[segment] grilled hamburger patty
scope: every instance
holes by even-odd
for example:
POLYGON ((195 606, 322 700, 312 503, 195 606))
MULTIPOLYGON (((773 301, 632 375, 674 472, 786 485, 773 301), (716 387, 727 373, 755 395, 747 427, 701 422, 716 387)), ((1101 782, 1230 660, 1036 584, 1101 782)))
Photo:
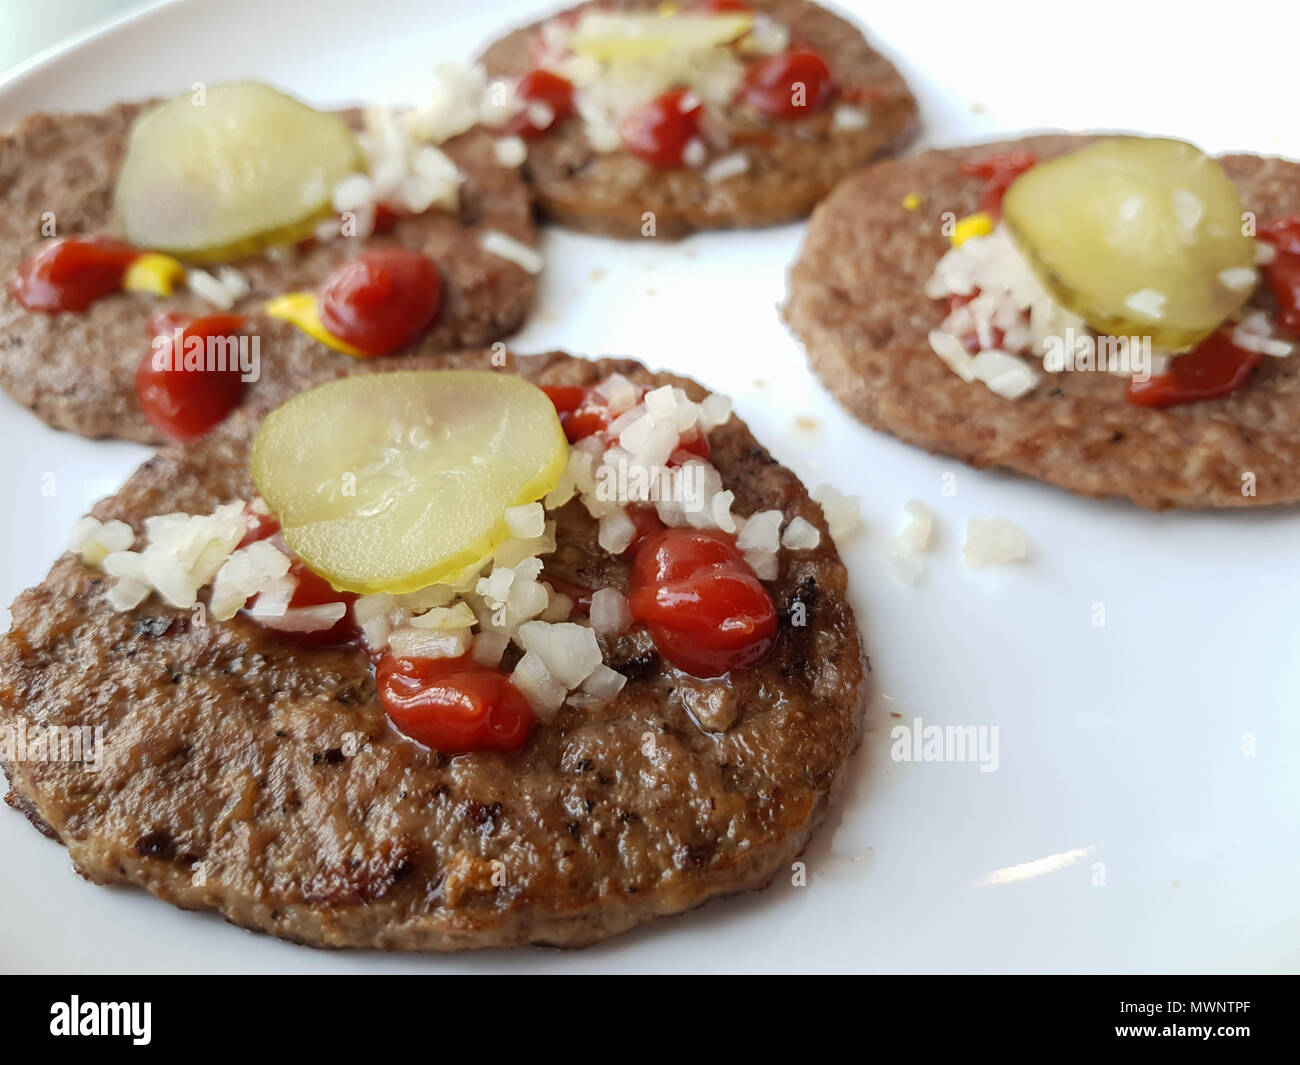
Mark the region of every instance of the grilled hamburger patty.
MULTIPOLYGON (((98 774, 70 763, 8 763, 9 802, 66 845, 79 873, 99 883, 136 883, 177 906, 217 910, 234 923, 312 945, 448 950, 533 943, 581 946, 724 894, 762 887, 793 861, 826 811, 831 785, 857 741, 863 682, 858 633, 846 595, 846 575, 817 506, 791 472, 775 462, 736 417, 710 433, 714 461, 742 514, 773 506, 811 521, 823 534, 817 550, 782 553, 780 578, 768 584, 782 620, 777 646, 761 666, 723 681, 685 677, 659 659, 646 633, 637 629, 604 646, 606 660, 630 678, 616 701, 596 711, 565 707, 552 725, 537 725, 522 750, 446 757, 397 735, 385 718, 365 654, 355 647, 299 648, 243 617, 206 626, 154 599, 123 615, 107 607, 105 575, 65 553, 43 583, 14 602, 12 631, 0 642, 0 726, 103 726, 104 762, 98 774), (736 717, 726 731, 705 731, 697 721, 736 717), (808 624, 791 624, 794 602, 802 602, 808 624)), ((162 450, 93 513, 140 526, 146 516, 173 511, 205 513, 221 502, 252 496, 247 454, 265 394, 196 446, 162 450)), ((559 512, 558 546, 543 575, 624 588, 628 566, 597 548, 595 523, 576 501, 559 512)), ((593 363, 556 354, 517 359, 518 373, 545 383, 585 384, 616 370, 644 383, 677 383, 699 399, 699 386, 625 361, 593 363)), ((406 363, 404 368, 489 367, 482 352, 406 363)))
MULTIPOLYGON (((138 407, 134 390, 134 373, 150 342, 147 319, 161 308, 200 316, 215 310, 184 288, 169 298, 126 293, 102 299, 83 312, 51 314, 27 312, 14 298, 8 287, 21 262, 41 246, 45 212, 52 213, 59 236, 104 235, 114 229, 112 194, 134 118, 152 104, 133 102, 97 114, 33 115, 0 140, 0 386, 49 425, 90 437, 118 437, 152 444, 163 440, 138 407)), ((396 243, 425 252, 436 262, 444 280, 444 307, 412 353, 432 353, 490 343, 518 329, 531 305, 537 280, 518 265, 482 250, 480 235, 494 229, 532 246, 537 243, 529 193, 516 171, 496 164, 491 134, 475 129, 442 146, 466 175, 458 218, 436 209, 398 223, 390 232, 366 240, 314 245, 287 265, 259 256, 236 263, 253 288, 234 310, 253 315, 251 329, 261 335, 262 377, 294 386, 326 365, 347 360, 293 328, 257 313, 265 299, 289 291, 316 288, 339 263, 365 249, 396 243)), ((360 112, 345 112, 350 124, 360 126, 360 112)))
MULTIPOLYGON (((578 117, 564 120, 543 135, 530 138, 524 171, 541 210, 550 217, 575 228, 622 237, 641 236, 644 212, 654 212, 657 236, 676 238, 698 229, 771 225, 803 217, 845 176, 880 154, 900 146, 913 132, 918 107, 895 67, 868 45, 856 27, 808 0, 754 0, 749 5, 788 26, 793 36, 824 58, 838 87, 866 93, 859 105, 871 116, 865 129, 832 129, 833 106, 796 120, 757 123, 735 107, 723 117, 749 161, 746 173, 713 183, 691 168, 656 170, 623 149, 603 155, 592 150, 578 117)), ((488 48, 482 59, 491 77, 519 77, 534 67, 529 46, 541 22, 515 31, 488 48)), ((660 7, 658 0, 600 0, 571 10, 655 11, 660 7)))
MULTIPOLYGON (((1300 361, 1266 357, 1245 386, 1227 397, 1169 408, 1140 407, 1124 400, 1126 381, 1106 372, 1045 373, 1034 391, 1015 401, 1000 398, 981 384, 964 382, 931 350, 926 336, 946 317, 946 303, 926 297, 924 286, 949 244, 940 231, 940 214, 952 210, 959 218, 975 210, 983 182, 958 171, 962 162, 1021 148, 1044 160, 1080 148, 1095 138, 1051 134, 1002 143, 926 153, 873 166, 845 180, 815 212, 792 275, 785 317, 805 345, 813 368, 842 403, 864 422, 933 452, 952 454, 978 467, 1006 467, 1090 497, 1126 496, 1144 507, 1227 507, 1300 501, 1300 361), (920 194, 922 208, 909 212, 899 205, 908 193, 920 194), (1254 474, 1255 496, 1243 494, 1243 475, 1254 474)), ((1276 158, 1237 155, 1220 158, 1222 166, 1260 222, 1300 209, 1300 164, 1276 158)), ((1252 302, 1272 308, 1271 297, 1261 293, 1252 302)))

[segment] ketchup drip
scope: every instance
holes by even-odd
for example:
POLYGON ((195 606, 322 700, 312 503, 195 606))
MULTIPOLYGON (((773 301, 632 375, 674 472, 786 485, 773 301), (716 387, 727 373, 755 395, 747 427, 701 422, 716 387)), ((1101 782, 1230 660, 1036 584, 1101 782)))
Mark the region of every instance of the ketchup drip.
POLYGON ((1300 213, 1277 218, 1260 229, 1258 239, 1271 245, 1275 251, 1274 260, 1262 266, 1264 280, 1278 305, 1278 322, 1290 332, 1300 338, 1300 213))
POLYGON ((624 121, 620 131, 627 150, 647 164, 657 168, 668 169, 683 166, 686 146, 699 134, 702 109, 697 99, 686 90, 678 89, 664 94, 630 113, 624 121))
POLYGON ((959 171, 963 174, 980 178, 985 182, 978 204, 978 210, 989 214, 995 221, 1001 218, 1003 198, 1011 184, 1022 174, 1036 164, 1036 157, 1030 152, 1014 151, 962 163, 959 171))
POLYGON ((377 664, 376 679, 379 698, 394 726, 407 736, 441 753, 456 754, 489 749, 514 750, 522 746, 536 718, 527 700, 500 670, 477 663, 467 656, 450 659, 401 658, 386 652, 377 664))
POLYGON ((742 99, 765 117, 773 119, 795 119, 822 109, 828 104, 835 91, 829 67, 818 54, 804 47, 768 58, 753 65, 746 74, 746 82, 740 93, 742 99))
POLYGON ((524 109, 514 116, 506 127, 507 131, 526 138, 537 136, 551 129, 557 123, 575 113, 574 85, 564 77, 544 69, 536 69, 522 76, 516 87, 516 93, 525 105, 524 109), (536 108, 532 105, 542 105, 541 112, 550 114, 539 122, 536 108))
POLYGON ((150 318, 149 329, 155 340, 138 365, 134 385, 137 401, 150 423, 169 439, 185 443, 200 438, 222 421, 241 401, 245 387, 238 358, 230 358, 246 321, 239 315, 221 314, 194 318, 162 312, 150 318), (222 341, 220 352, 210 341, 222 341))
POLYGON ((12 287, 15 298, 27 310, 47 313, 84 310, 100 298, 120 290, 125 272, 142 253, 126 243, 108 238, 96 237, 84 239, 63 238, 50 241, 21 264, 12 287))
POLYGON ((1145 381, 1130 380, 1126 389, 1126 399, 1135 405, 1161 407, 1179 405, 1223 397, 1233 393, 1245 383, 1265 356, 1239 348, 1232 342, 1230 329, 1224 328, 1205 339, 1194 349, 1173 359, 1170 369, 1145 381))
POLYGON ((777 630, 776 609, 770 595, 746 563, 731 538, 721 532, 670 528, 647 538, 637 551, 631 574, 629 602, 633 618, 647 625, 660 653, 677 668, 699 677, 717 677, 732 670, 756 666, 775 646, 777 630))
POLYGON ((318 298, 321 323, 329 333, 367 355, 379 355, 397 352, 413 343, 438 317, 443 305, 443 282, 438 269, 429 257, 409 249, 392 247, 369 251, 342 265, 326 281, 318 298))

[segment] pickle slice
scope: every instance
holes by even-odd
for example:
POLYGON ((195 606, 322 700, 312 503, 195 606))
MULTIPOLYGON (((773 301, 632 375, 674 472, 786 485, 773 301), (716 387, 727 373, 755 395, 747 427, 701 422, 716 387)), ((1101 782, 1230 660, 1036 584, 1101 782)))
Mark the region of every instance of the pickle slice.
POLYGON ((281 521, 286 544, 337 588, 361 593, 413 591, 461 573, 483 559, 509 537, 506 509, 538 500, 555 486, 568 461, 568 445, 552 402, 540 389, 512 374, 475 371, 408 371, 359 375, 330 382, 296 396, 267 416, 254 441, 251 473, 261 495, 281 521))
POLYGON ((569 42, 574 53, 598 60, 613 62, 649 59, 675 52, 691 52, 727 44, 739 38, 753 26, 753 17, 747 14, 686 14, 672 16, 625 14, 592 10, 581 19, 569 42))
POLYGON ((1101 334, 1150 336, 1154 345, 1177 352, 1202 340, 1248 299, 1254 286, 1254 241, 1243 233, 1243 207, 1239 195, 1217 162, 1189 143, 1170 139, 1120 137, 1106 139, 1076 152, 1038 164, 1012 183, 1003 202, 1003 218, 1019 249, 1054 296, 1101 334))
POLYGON ((261 83, 242 82, 206 87, 201 103, 192 95, 178 97, 141 116, 133 128, 115 191, 115 207, 129 240, 137 246, 200 261, 224 260, 250 254, 272 243, 287 243, 309 235, 329 207, 336 183, 362 166, 355 136, 337 116, 319 112, 261 83))

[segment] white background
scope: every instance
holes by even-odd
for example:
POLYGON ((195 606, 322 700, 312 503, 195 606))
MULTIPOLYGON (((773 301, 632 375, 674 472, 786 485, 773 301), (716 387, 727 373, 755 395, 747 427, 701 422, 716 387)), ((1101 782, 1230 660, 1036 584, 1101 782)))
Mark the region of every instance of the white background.
MULTIPOLYGON (((849 789, 806 856, 811 884, 720 903, 577 954, 535 950, 444 958, 312 952, 166 907, 137 891, 98 889, 74 876, 62 848, 40 837, 18 816, 0 810, 0 968, 23 970, 375 971, 1284 970, 1300 968, 1300 839, 1296 815, 1300 748, 1295 510, 1150 514, 1126 504, 1082 501, 1050 487, 924 455, 856 424, 830 401, 775 313, 803 227, 703 236, 670 247, 550 233, 539 309, 516 347, 627 354, 694 375, 732 397, 759 437, 810 484, 829 481, 862 497, 867 531, 843 547, 872 664, 875 696, 864 748, 850 766, 849 789), (1000 726, 1000 766, 894 763, 889 756, 890 711, 931 724, 1000 726), (940 541, 920 588, 897 584, 882 561, 908 498, 927 500, 940 513, 940 541), (1030 534, 1031 562, 973 575, 959 563, 965 523, 971 514, 1011 516, 1030 534), (947 471, 956 473, 956 497, 939 494, 947 471), (1106 626, 1092 625, 1095 603, 1105 604, 1106 626)), ((987 1, 981 4, 846 3, 903 71, 920 100, 927 144, 956 144, 1032 127, 1129 128, 1186 136, 1213 150, 1240 148, 1300 156, 1300 129, 1293 120, 1295 15, 1279 4, 1232 3, 1207 20, 1170 4, 1103 1, 1071 6, 987 1)), ((0 85, 0 126, 36 109, 101 106, 115 99, 178 91, 194 81, 259 76, 327 105, 362 98, 417 101, 434 62, 466 56, 503 26, 533 13, 530 3, 378 0, 289 3, 196 0, 160 6, 0 85)), ((76 517, 149 454, 144 448, 55 434, 0 396, 0 498, 6 499, 0 601, 41 580, 76 517)), ((9 47, 37 46, 53 22, 15 31, 9 47)), ((49 7, 3 0, 6 34, 21 10, 49 7)), ((95 15, 95 0, 69 5, 95 15)))

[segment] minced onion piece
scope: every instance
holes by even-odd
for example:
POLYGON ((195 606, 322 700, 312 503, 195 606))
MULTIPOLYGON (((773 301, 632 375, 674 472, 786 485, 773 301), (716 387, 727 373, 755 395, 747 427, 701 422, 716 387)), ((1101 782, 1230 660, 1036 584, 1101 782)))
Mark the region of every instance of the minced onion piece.
POLYGON ((592 628, 600 636, 616 636, 630 629, 633 620, 626 596, 616 588, 608 587, 595 590, 592 594, 589 614, 592 628))
POLYGON ((514 135, 498 138, 494 145, 494 157, 499 164, 505 167, 513 168, 521 165, 527 160, 527 146, 521 137, 514 135))
POLYGON ((932 509, 922 501, 913 499, 904 504, 909 518, 897 537, 910 549, 919 552, 928 550, 932 543, 934 523, 934 515, 932 509))
POLYGON ((594 669, 582 684, 582 691, 602 703, 612 701, 621 691, 627 682, 627 677, 602 663, 594 669))
POLYGON ((702 172, 704 179, 712 183, 719 183, 747 172, 749 168, 749 159, 743 151, 736 151, 720 157, 711 162, 702 172))
POLYGON ((200 298, 220 310, 230 310, 235 304, 237 297, 216 277, 199 268, 191 267, 186 271, 186 285, 200 298))
POLYGON ((870 113, 862 108, 847 104, 840 104, 833 110, 831 124, 833 129, 845 131, 854 130, 864 130, 870 126, 870 113))
POLYGON ((790 550, 812 550, 819 546, 821 538, 820 531, 813 525, 801 516, 794 516, 781 535, 781 545, 790 550))
MULTIPOLYGON (((287 555, 265 540, 259 540, 231 553, 213 579, 209 607, 215 620, 227 620, 244 607, 249 598, 271 589, 275 582, 283 580, 288 572, 291 560, 287 555)), ((287 610, 288 599, 283 603, 287 610)))
POLYGON ((488 630, 480 632, 474 636, 471 652, 474 661, 485 666, 496 667, 500 664, 503 654, 510 642, 510 638, 506 634, 488 630))
POLYGON ((604 400, 611 414, 620 415, 637 405, 637 390, 630 380, 620 373, 612 373, 594 387, 594 392, 604 400))
POLYGON ((118 612, 124 612, 137 606, 147 598, 152 591, 151 587, 146 583, 129 578, 121 578, 108 590, 107 599, 111 608, 118 612))
POLYGON ((90 565, 99 565, 110 553, 130 550, 136 536, 130 526, 124 522, 114 519, 102 523, 91 516, 85 516, 75 524, 69 538, 69 549, 80 554, 83 560, 90 565))
POLYGON ((514 263, 530 274, 539 274, 544 266, 544 258, 541 252, 525 243, 497 230, 488 230, 481 235, 480 244, 485 252, 514 263))
POLYGON ((526 652, 537 655, 550 675, 559 683, 570 689, 578 687, 602 661, 602 654, 594 631, 590 628, 570 622, 554 623, 531 621, 521 626, 518 633, 519 642, 526 652))
POLYGON ((613 555, 620 555, 630 547, 636 533, 636 527, 624 509, 618 508, 610 511, 599 519, 598 542, 601 548, 613 555))
POLYGON ((285 576, 268 582, 255 592, 257 597, 249 609, 250 615, 259 620, 264 620, 284 617, 289 611, 294 593, 298 585, 297 578, 285 576))
POLYGON ((347 608, 345 603, 337 602, 289 609, 282 616, 259 618, 260 623, 267 627, 289 632, 304 632, 317 631, 330 628, 345 616, 347 608))
POLYGON ((966 542, 963 551, 963 560, 968 567, 975 568, 1024 560, 1028 553, 1028 540, 1023 530, 1007 519, 998 517, 988 518, 975 516, 971 518, 968 525, 966 542))
POLYGON ((477 617, 469 606, 462 601, 448 607, 435 607, 423 613, 414 615, 409 622, 412 627, 432 631, 452 631, 471 628, 477 621, 477 617))
POLYGON ((431 658, 457 658, 467 653, 471 642, 470 628, 432 630, 409 627, 393 629, 388 638, 388 645, 393 654, 402 657, 431 658))
POLYGON ((561 593, 557 593, 552 590, 550 594, 550 601, 545 611, 540 615, 539 620, 544 622, 553 623, 567 621, 571 615, 574 605, 574 600, 568 595, 561 593))
POLYGON ((783 521, 783 513, 778 510, 773 509, 755 513, 748 518, 736 539, 736 547, 743 551, 753 550, 775 554, 780 545, 780 528, 783 521))
POLYGON ((505 515, 506 524, 511 536, 520 539, 528 539, 543 536, 545 529, 545 513, 541 503, 534 502, 518 506, 507 508, 505 515))
POLYGON ((813 489, 810 496, 821 505, 828 529, 833 539, 838 542, 848 538, 861 529, 861 500, 859 496, 843 494, 829 484, 822 484, 813 489))
POLYGON ((552 721, 567 697, 567 688, 553 678, 539 656, 532 652, 526 652, 519 661, 510 676, 510 681, 526 698, 537 717, 544 722, 552 721))

